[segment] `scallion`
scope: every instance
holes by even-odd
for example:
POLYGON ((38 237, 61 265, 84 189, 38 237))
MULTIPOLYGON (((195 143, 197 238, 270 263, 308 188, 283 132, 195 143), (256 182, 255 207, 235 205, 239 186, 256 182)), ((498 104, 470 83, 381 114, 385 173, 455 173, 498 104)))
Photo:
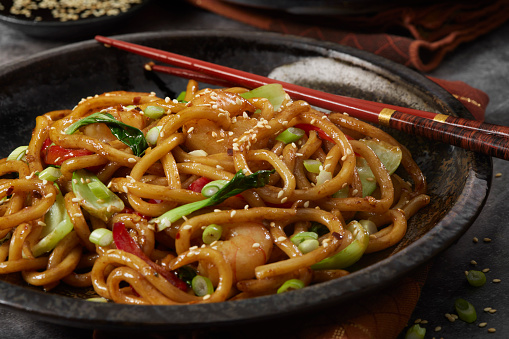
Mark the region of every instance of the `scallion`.
POLYGON ((213 294, 214 290, 212 283, 210 279, 204 276, 198 275, 196 275, 192 280, 191 285, 195 295, 199 296, 203 296, 213 294))
POLYGON ((98 181, 93 181, 87 184, 91 192, 99 199, 105 199, 109 198, 111 192, 102 182, 98 181))
POLYGON ((109 246, 113 241, 113 234, 111 230, 104 228, 99 228, 97 229, 96 229, 90 234, 89 239, 91 243, 101 246, 109 246))
POLYGON ((209 224, 204 230, 202 234, 202 239, 204 243, 208 245, 220 239, 222 235, 222 228, 220 225, 214 224, 209 224))
POLYGON ((277 291, 278 294, 288 292, 294 290, 300 289, 304 287, 306 287, 305 286, 304 282, 298 279, 292 279, 285 281, 283 284, 277 291))
POLYGON ((20 146, 15 149, 8 155, 7 160, 11 161, 14 160, 21 160, 25 157, 28 147, 29 146, 20 146))
POLYGON ((361 220, 359 220, 359 222, 366 231, 368 231, 369 234, 373 234, 377 232, 378 232, 377 226, 376 225, 373 221, 365 219, 361 220))
POLYGON ((61 170, 55 167, 48 167, 44 169, 38 174, 39 179, 44 180, 53 181, 53 182, 57 180, 61 175, 61 170))
POLYGON ((472 323, 472 322, 476 321, 477 318, 476 311, 473 305, 469 302, 464 299, 460 298, 458 298, 455 302, 455 308, 458 315, 460 319, 468 323, 472 323))
POLYGON ((159 137, 162 126, 155 126, 148 131, 145 137, 148 144, 152 146, 156 145, 159 137))
POLYGON ((321 185, 332 179, 332 173, 328 171, 324 170, 320 170, 319 174, 317 175, 316 180, 317 180, 316 185, 321 185))
POLYGON ((277 137, 276 135, 276 140, 284 143, 287 144, 298 141, 305 133, 305 131, 301 129, 293 127, 289 127, 278 135, 277 137))
POLYGON ((307 239, 298 245, 298 247, 299 251, 304 254, 311 252, 319 247, 319 243, 318 240, 312 239, 307 239))
POLYGON ((144 115, 152 119, 158 119, 162 117, 165 113, 166 111, 163 107, 157 106, 147 106, 143 112, 144 112, 144 115))
POLYGON ((300 232, 291 237, 291 241, 296 245, 298 246, 299 245, 306 240, 317 240, 318 238, 318 234, 315 232, 300 232))
POLYGON ((474 270, 470 270, 467 275, 467 279, 468 283, 472 286, 477 287, 483 286, 486 282, 486 278, 485 274, 481 271, 474 270))
POLYGON ((207 198, 212 196, 215 194, 229 182, 226 180, 216 180, 206 184, 202 189, 201 192, 203 196, 207 197, 207 198))
POLYGON ((420 327, 420 325, 419 324, 415 324, 408 329, 405 336, 405 339, 424 339, 425 337, 426 332, 426 328, 420 327))
POLYGON ((322 163, 318 160, 311 159, 307 159, 303 161, 304 168, 309 172, 319 174, 322 167, 322 163))

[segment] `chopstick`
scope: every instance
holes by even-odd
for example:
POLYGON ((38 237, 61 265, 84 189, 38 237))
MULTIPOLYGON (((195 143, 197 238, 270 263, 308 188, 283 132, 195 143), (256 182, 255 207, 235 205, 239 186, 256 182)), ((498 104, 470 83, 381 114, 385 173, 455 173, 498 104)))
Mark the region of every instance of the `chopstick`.
POLYGON ((423 136, 433 140, 446 143, 472 151, 503 159, 509 160, 509 127, 490 124, 478 121, 418 110, 337 95, 316 90, 242 71, 185 56, 149 47, 101 36, 95 36, 97 41, 106 45, 179 67, 187 71, 177 71, 181 77, 203 75, 209 80, 218 79, 229 84, 234 84, 249 88, 254 88, 270 83, 279 83, 294 100, 304 100, 313 105, 332 111, 346 113, 359 119, 389 127, 411 134, 423 136))

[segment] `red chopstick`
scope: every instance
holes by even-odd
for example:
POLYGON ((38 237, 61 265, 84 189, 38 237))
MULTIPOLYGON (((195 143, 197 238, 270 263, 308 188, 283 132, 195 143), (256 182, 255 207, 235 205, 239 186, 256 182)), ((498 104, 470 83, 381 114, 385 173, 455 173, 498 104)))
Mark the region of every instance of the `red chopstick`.
MULTIPOLYGON (((96 35, 95 39, 103 44, 166 63, 188 70, 185 74, 202 74, 228 83, 250 88, 254 88, 269 83, 279 83, 294 100, 302 99, 313 105, 332 111, 343 112, 363 120, 400 130, 408 133, 422 136, 473 151, 504 159, 509 161, 509 127, 489 124, 478 121, 454 117, 446 115, 406 108, 354 98, 344 97, 280 81, 200 60, 153 48, 96 35)), ((180 76, 184 76, 183 72, 180 76)))

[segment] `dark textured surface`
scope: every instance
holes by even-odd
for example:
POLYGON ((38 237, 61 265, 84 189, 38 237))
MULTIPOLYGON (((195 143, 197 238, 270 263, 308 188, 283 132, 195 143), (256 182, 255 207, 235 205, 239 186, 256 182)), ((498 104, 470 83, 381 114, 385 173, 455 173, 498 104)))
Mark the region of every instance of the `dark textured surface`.
MULTIPOLYGON (((509 168, 505 161, 494 160, 494 172, 503 174, 493 179, 494 184, 485 208, 470 230, 447 250, 436 258, 418 306, 411 321, 418 318, 429 320, 427 337, 463 338, 468 336, 476 338, 485 335, 491 338, 506 338, 509 332, 509 328, 504 323, 508 310, 506 279, 508 248, 504 243, 509 234, 505 226, 508 214, 505 201, 507 194, 504 183, 509 173, 509 168), (453 312, 452 305, 457 296, 464 296, 477 305, 480 320, 488 322, 488 326, 483 329, 460 322, 449 323, 443 313, 453 312), (470 259, 478 260, 478 267, 491 269, 488 277, 489 283, 481 289, 471 289, 465 283, 463 271, 472 267, 470 259), (489 314, 482 312, 482 308, 488 306, 498 309, 497 313, 489 314), (494 284, 489 281, 494 278, 502 278, 502 283, 494 284), (498 331, 494 334, 488 334, 486 328, 493 327, 498 331), (490 243, 482 243, 483 237, 490 237, 494 240, 490 243), (475 235, 482 240, 475 245, 472 241, 475 235), (433 332, 436 326, 442 326, 441 332, 433 332)), ((507 107, 508 69, 506 65, 509 51, 504 38, 509 34, 508 25, 482 39, 464 46, 452 55, 433 75, 453 80, 462 80, 487 92, 492 100, 487 116, 487 122, 509 125, 509 118, 503 108, 507 107)), ((116 33, 126 33, 156 30, 181 29, 208 29, 212 28, 225 30, 250 28, 205 12, 191 9, 184 5, 176 5, 178 10, 174 12, 168 6, 157 4, 142 13, 136 23, 118 29, 116 33)), ((0 309, 3 320, 0 324, 1 337, 12 338, 91 338, 91 331, 74 329, 39 321, 31 315, 0 309)), ((0 63, 5 63, 12 60, 21 60, 35 52, 66 44, 62 42, 51 42, 29 38, 0 24, 0 63)), ((73 88, 85 85, 76 80, 72 84, 73 88)), ((125 74, 117 71, 116 76, 121 80, 125 78, 125 74)), ((234 315, 235 309, 224 310, 234 315)), ((30 79, 32 75, 26 73, 26 79, 30 79)), ((61 64, 70 60, 58 60, 61 64)), ((34 103, 36 108, 43 103, 34 103)), ((0 64, 2 70, 6 68, 0 64)), ((456 180, 452 184, 459 184, 456 180)))

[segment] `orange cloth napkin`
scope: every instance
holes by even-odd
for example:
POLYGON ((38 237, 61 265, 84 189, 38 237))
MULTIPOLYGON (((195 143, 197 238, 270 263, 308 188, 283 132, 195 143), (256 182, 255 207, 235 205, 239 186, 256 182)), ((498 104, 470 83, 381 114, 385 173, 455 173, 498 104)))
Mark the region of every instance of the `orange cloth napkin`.
POLYGON ((234 20, 242 22, 265 30, 330 41, 368 51, 422 71, 429 71, 438 66, 446 54, 462 43, 472 40, 496 28, 509 19, 509 0, 475 1, 447 1, 426 6, 414 7, 409 6, 397 7, 369 15, 355 15, 314 17, 303 15, 294 15, 278 11, 257 9, 233 4, 219 0, 187 0, 196 6, 234 20), (399 31, 404 34, 387 33, 399 31))

